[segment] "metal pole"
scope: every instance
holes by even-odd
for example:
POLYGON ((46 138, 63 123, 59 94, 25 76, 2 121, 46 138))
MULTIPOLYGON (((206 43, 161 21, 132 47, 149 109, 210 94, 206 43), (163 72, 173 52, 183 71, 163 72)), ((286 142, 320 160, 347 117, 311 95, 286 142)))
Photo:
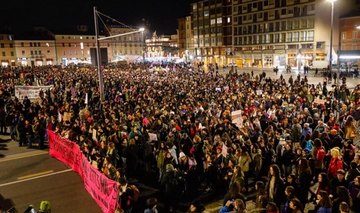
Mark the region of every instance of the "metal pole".
POLYGON ((329 64, 330 74, 332 71, 332 47, 333 43, 332 45, 333 41, 332 42, 333 38, 333 17, 334 13, 333 15, 334 11, 334 1, 332 1, 331 4, 331 26, 330 41, 330 53, 329 64))
POLYGON ((104 91, 103 78, 103 74, 101 68, 101 55, 100 46, 99 35, 98 22, 97 13, 97 9, 98 8, 94 7, 94 17, 95 33, 97 58, 97 65, 99 81, 100 93, 100 99, 102 103, 104 100, 104 91))
POLYGON ((145 63, 145 49, 146 51, 144 36, 144 31, 142 31, 142 45, 143 49, 142 47, 143 54, 142 52, 143 59, 143 63, 145 63))

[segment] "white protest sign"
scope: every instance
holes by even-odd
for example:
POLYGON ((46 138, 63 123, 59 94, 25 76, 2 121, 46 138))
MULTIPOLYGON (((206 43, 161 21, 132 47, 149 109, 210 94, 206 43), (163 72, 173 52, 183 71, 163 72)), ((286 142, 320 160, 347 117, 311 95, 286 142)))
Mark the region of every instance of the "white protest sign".
POLYGON ((236 110, 238 111, 234 111, 231 113, 232 119, 232 123, 235 123, 238 128, 242 128, 243 127, 243 123, 242 114, 241 110, 236 110))
POLYGON ((152 141, 157 141, 158 139, 157 140, 157 135, 153 133, 148 133, 149 135, 149 140, 152 141))
POLYGON ((227 155, 227 149, 228 149, 225 145, 224 143, 222 146, 222 154, 225 158, 227 155))
POLYGON ((24 99, 26 95, 28 98, 29 99, 35 99, 39 98, 39 94, 41 90, 44 92, 44 96, 45 95, 45 91, 49 89, 52 89, 53 86, 15 86, 15 96, 20 100, 24 99))

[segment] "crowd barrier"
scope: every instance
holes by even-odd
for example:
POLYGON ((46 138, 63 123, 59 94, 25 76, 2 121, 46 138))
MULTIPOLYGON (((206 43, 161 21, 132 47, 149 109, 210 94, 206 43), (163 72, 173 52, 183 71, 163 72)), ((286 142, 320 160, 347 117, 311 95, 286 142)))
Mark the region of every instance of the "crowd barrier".
POLYGON ((104 213, 113 213, 116 207, 118 190, 117 182, 112 180, 108 178, 94 167, 90 164, 78 146, 73 142, 67 139, 62 137, 58 134, 52 131, 48 131, 49 151, 50 155, 61 161, 69 166, 80 175, 84 182, 85 188, 101 208, 104 213))

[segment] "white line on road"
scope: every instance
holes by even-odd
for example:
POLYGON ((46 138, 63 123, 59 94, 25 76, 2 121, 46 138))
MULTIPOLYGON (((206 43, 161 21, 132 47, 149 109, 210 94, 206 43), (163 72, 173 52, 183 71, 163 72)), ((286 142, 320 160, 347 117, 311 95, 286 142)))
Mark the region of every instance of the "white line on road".
POLYGON ((40 176, 30 178, 26 179, 20 180, 15 181, 2 184, 0 184, 0 187, 8 186, 11 185, 24 182, 32 180, 39 179, 41 178, 55 175, 68 172, 70 171, 74 171, 71 169, 67 169, 65 170, 64 170, 48 174, 47 174, 40 176))

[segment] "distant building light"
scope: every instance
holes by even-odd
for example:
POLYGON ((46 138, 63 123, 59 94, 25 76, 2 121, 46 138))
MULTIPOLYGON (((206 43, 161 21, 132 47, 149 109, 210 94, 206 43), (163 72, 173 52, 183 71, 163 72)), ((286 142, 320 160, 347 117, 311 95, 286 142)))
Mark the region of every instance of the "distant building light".
POLYGON ((341 54, 339 58, 342 59, 360 59, 360 55, 352 56, 342 55, 341 54))

